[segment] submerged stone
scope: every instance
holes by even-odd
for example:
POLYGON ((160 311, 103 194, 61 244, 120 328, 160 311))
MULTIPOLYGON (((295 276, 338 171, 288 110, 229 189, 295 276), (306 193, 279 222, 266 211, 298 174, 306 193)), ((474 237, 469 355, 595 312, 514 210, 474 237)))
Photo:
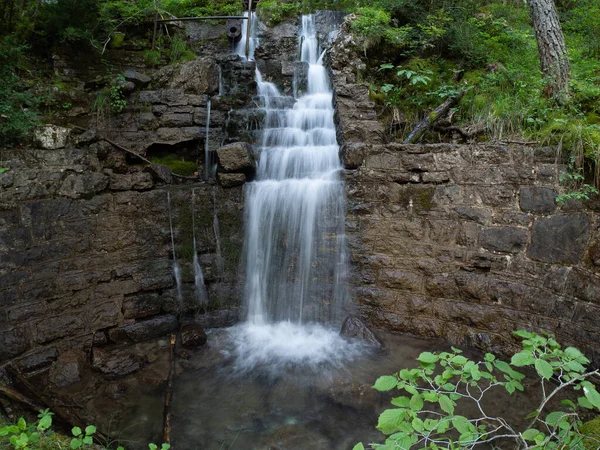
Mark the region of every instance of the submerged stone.
POLYGON ((198 325, 194 324, 187 324, 182 327, 180 335, 181 335, 181 342, 182 346, 187 347, 199 347, 204 345, 207 340, 207 336, 203 328, 198 325))
POLYGON ((355 316, 351 315, 344 320, 341 328, 340 335, 347 338, 359 339, 372 346, 382 349, 386 346, 381 341, 369 328, 362 320, 355 316))

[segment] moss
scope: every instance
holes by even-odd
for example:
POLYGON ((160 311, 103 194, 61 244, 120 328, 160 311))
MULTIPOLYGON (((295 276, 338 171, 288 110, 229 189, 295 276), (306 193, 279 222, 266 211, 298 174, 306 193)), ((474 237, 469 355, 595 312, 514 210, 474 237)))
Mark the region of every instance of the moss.
POLYGON ((169 167, 173 173, 186 176, 192 175, 198 170, 196 162, 186 161, 182 160, 181 158, 174 154, 170 154, 162 157, 155 157, 151 158, 152 163, 163 165, 169 167))
POLYGON ((435 188, 425 188, 419 190, 416 205, 415 205, 418 209, 427 211, 433 208, 436 205, 433 201, 433 197, 435 193, 435 188))
POLYGON ((588 450, 597 450, 599 445, 598 440, 600 440, 600 415, 594 419, 583 424, 580 431, 583 435, 589 437, 583 441, 584 447, 588 450))

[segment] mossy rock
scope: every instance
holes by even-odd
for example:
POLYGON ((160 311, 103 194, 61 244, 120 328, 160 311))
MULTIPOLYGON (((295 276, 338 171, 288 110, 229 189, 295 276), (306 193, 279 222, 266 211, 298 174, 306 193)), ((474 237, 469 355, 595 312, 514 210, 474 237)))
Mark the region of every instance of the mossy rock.
POLYGON ((169 167, 173 173, 185 176, 189 176, 194 174, 198 169, 196 162, 186 161, 183 160, 178 156, 174 154, 170 154, 162 157, 155 157, 150 159, 154 164, 158 164, 163 165, 169 167))
POLYGON ((597 450, 600 446, 600 415, 594 419, 583 424, 579 431, 586 437, 583 442, 584 446, 587 450, 597 450))

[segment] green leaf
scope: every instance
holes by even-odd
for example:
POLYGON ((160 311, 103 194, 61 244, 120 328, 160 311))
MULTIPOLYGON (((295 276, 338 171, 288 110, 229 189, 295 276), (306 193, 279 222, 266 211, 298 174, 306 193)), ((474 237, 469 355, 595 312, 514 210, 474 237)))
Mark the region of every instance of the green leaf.
POLYGON ((412 420, 411 424, 414 430, 418 432, 418 433, 422 433, 425 429, 424 424, 422 420, 418 418, 416 418, 412 420))
POLYGON ((157 449, 157 445, 152 443, 148 444, 149 449, 151 450, 155 450, 157 449))
POLYGON ((565 417, 565 413, 561 411, 550 412, 546 417, 545 422, 551 426, 556 426, 560 420, 564 417, 565 417))
POLYGON ((52 423, 52 417, 49 415, 44 415, 39 421, 37 428, 42 431, 46 430, 51 427, 52 423))
POLYGON ((443 394, 439 396, 439 402, 441 409, 445 412, 449 414, 453 414, 454 412, 454 402, 446 395, 443 394))
POLYGON ((429 364, 437 362, 439 360, 439 356, 434 354, 430 352, 422 352, 417 359, 418 361, 429 364))
POLYGON ((73 427, 72 430, 72 434, 75 436, 79 436, 83 433, 82 432, 81 428, 77 427, 73 427))
POLYGON ((495 355, 494 355, 490 353, 486 353, 484 357, 485 361, 486 361, 490 362, 495 360, 495 355))
POLYGON ((401 396, 401 397, 392 398, 391 403, 395 406, 403 408, 408 408, 410 403, 410 399, 409 398, 405 396, 401 396))
POLYGON ((535 359, 530 351, 525 350, 515 354, 511 359, 511 364, 518 367, 521 367, 533 364, 535 363, 535 359))
POLYGON ((83 439, 83 443, 87 445, 89 445, 93 444, 93 440, 92 436, 85 436, 83 439))
POLYGON ((361 443, 359 443, 355 445, 352 450, 365 450, 364 445, 361 443))
POLYGON ((570 370, 578 373, 582 373, 585 371, 585 367, 581 364, 578 362, 574 360, 572 360, 567 363, 566 367, 570 370))
POLYGON ((405 410, 401 409, 387 409, 380 414, 377 427, 382 433, 386 434, 390 434, 397 431, 405 416, 405 410))
POLYGON ((96 433, 97 429, 94 425, 90 425, 85 428, 85 434, 88 436, 90 436, 96 433))
POLYGON ((596 390, 594 387, 584 387, 583 389, 585 397, 595 408, 600 409, 600 395, 596 390))
POLYGON ((467 362, 467 358, 461 355, 457 355, 452 358, 451 358, 450 362, 457 365, 461 366, 465 364, 467 362))
POLYGON ((373 388, 381 392, 390 390, 396 387, 398 383, 398 379, 394 376, 380 376, 376 381, 373 388))
POLYGON ((579 397, 578 400, 578 402, 579 406, 580 406, 587 409, 593 409, 594 406, 593 405, 587 398, 583 397, 579 397))
POLYGON ((25 419, 22 417, 18 419, 17 426, 19 430, 24 431, 26 430, 27 426, 25 419))
POLYGON ((425 400, 429 402, 437 402, 439 397, 437 393, 432 391, 424 391, 422 395, 424 399, 425 400))
POLYGON ((550 379, 552 377, 553 373, 553 369, 551 365, 546 361, 545 360, 537 359, 535 362, 535 368, 538 374, 542 377, 546 379, 550 379))
POLYGON ((424 405, 423 399, 420 394, 417 394, 412 396, 411 400, 409 405, 411 410, 416 411, 420 411, 423 407, 423 403, 424 405))
POLYGON ((0 167, 0 174, 2 174, 10 170, 10 168, 8 168, 0 167))
POLYGON ((524 439, 528 441, 534 441, 537 435, 540 434, 540 431, 536 429, 526 429, 522 434, 523 439, 524 439))
POLYGON ((469 433, 473 432, 475 428, 470 423, 464 416, 454 416, 452 419, 452 423, 454 427, 461 434, 469 433))
POLYGON ((532 337, 532 333, 528 332, 524 330, 516 330, 518 331, 514 331, 513 334, 519 337, 527 339, 528 338, 532 337))
POLYGON ((77 449, 81 447, 82 446, 82 442, 80 439, 74 438, 71 440, 70 447, 72 449, 77 449))

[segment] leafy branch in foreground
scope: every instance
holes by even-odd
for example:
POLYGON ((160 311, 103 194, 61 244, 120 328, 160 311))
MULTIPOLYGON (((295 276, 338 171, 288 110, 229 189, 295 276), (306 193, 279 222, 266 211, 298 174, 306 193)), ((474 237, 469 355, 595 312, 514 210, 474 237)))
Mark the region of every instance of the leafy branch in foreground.
MULTIPOLYGON (((393 375, 380 377, 373 387, 379 391, 401 390, 405 394, 391 399, 394 408, 385 410, 380 416, 377 428, 388 437, 384 445, 372 444, 372 448, 385 450, 398 449, 471 449, 483 444, 501 445, 513 449, 576 449, 599 448, 600 440, 582 434, 578 429, 583 425, 578 414, 579 408, 600 410, 600 395, 588 378, 599 374, 599 370, 587 371, 586 366, 590 361, 575 347, 562 348, 552 336, 516 330, 516 335, 522 338, 523 349, 514 355, 509 363, 500 360, 490 353, 486 353, 483 360, 476 362, 462 355, 462 351, 453 347, 451 352, 423 352, 418 358, 420 368, 404 369, 393 375), (517 429, 503 417, 496 417, 482 401, 494 389, 505 389, 509 394, 526 389, 522 383, 525 376, 514 368, 533 367, 539 377, 541 394, 538 408, 526 417, 529 423, 517 429), (582 393, 576 400, 562 400, 560 409, 549 411, 549 402, 566 387, 582 393), (459 402, 475 408, 477 417, 471 418, 455 413, 459 402)), ((361 443, 353 449, 365 449, 361 443)))

